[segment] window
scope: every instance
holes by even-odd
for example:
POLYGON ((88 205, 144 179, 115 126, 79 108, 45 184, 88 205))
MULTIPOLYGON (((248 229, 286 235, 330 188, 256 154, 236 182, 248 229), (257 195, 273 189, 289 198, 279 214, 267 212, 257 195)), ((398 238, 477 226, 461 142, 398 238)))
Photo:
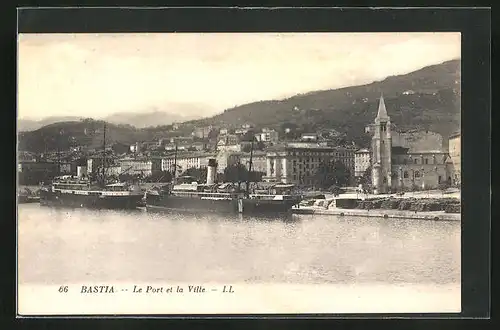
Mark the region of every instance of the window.
POLYGON ((442 179, 442 176, 438 176, 438 183, 441 183, 442 179))
POLYGON ((404 171, 404 178, 408 178, 409 174, 408 176, 408 171, 404 171))
POLYGON ((420 175, 419 171, 415 171, 414 173, 414 177, 417 178, 421 177, 420 176, 420 175))
POLYGON ((418 164, 418 159, 414 159, 414 164, 418 164))
POLYGON ((428 160, 429 159, 425 158, 425 164, 428 164, 428 160))

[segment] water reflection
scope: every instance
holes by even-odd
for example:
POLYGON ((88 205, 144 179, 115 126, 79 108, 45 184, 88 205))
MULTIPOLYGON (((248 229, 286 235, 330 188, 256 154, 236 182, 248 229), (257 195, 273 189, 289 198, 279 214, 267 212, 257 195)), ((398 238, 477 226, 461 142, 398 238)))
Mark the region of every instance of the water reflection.
POLYGON ((396 283, 458 283, 460 279, 460 223, 395 219, 299 215, 277 218, 199 214, 147 212, 143 210, 120 212, 110 210, 56 209, 41 207, 35 204, 25 204, 19 206, 19 277, 22 282, 43 283, 119 281, 164 281, 229 282, 348 283, 373 282, 396 283))

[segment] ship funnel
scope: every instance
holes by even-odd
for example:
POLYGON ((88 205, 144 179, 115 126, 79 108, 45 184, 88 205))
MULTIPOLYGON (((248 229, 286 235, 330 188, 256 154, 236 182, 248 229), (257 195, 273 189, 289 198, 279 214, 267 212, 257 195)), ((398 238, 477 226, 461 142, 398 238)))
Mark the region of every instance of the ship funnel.
POLYGON ((77 174, 78 178, 82 178, 82 177, 87 175, 87 166, 77 166, 77 174))
POLYGON ((208 160, 207 175, 207 185, 210 185, 215 183, 215 182, 217 167, 216 159, 211 158, 208 160))

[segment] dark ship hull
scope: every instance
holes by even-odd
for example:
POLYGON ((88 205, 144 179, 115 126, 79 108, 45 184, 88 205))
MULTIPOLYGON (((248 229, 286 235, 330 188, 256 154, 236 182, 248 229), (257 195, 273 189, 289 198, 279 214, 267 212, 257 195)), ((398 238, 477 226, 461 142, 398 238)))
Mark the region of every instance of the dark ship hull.
POLYGON ((142 194, 125 195, 121 196, 91 195, 87 195, 67 193, 55 192, 41 189, 40 194, 40 205, 47 206, 54 206, 78 208, 84 207, 85 208, 108 209, 133 209, 138 207, 143 197, 142 194))
POLYGON ((146 193, 146 208, 149 210, 160 210, 183 211, 213 212, 220 213, 237 213, 237 202, 233 199, 204 199, 196 197, 191 198, 189 197, 170 195, 156 195, 146 193))
POLYGON ((148 210, 162 210, 177 211, 200 212, 230 213, 257 214, 261 214, 286 213, 291 212, 292 207, 301 201, 297 199, 285 200, 262 200, 249 198, 215 199, 204 199, 196 197, 191 197, 177 196, 170 194, 162 195, 150 194, 146 194, 146 206, 148 210))

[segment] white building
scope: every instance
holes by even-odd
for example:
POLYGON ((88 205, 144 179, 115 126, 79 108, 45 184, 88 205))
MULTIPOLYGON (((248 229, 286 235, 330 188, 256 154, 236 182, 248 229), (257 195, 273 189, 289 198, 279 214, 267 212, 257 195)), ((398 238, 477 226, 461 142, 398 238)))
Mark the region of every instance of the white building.
POLYGON ((177 155, 170 155, 166 157, 161 160, 161 167, 162 171, 173 172, 176 164, 177 170, 176 175, 179 175, 185 171, 190 168, 198 168, 198 169, 207 167, 209 158, 216 158, 216 153, 198 152, 178 152, 177 155))
POLYGON ((343 163, 352 175, 354 171, 354 149, 338 147, 331 147, 315 143, 290 143, 285 145, 276 146, 267 152, 266 157, 266 175, 263 179, 267 181, 310 185, 314 183, 314 175, 322 162, 330 162, 339 161, 343 163))
POLYGON ((257 141, 260 141, 266 143, 277 143, 279 140, 279 133, 274 130, 263 130, 263 132, 255 134, 257 141))
POLYGON ((136 175, 140 175, 144 177, 149 176, 157 172, 161 171, 161 159, 157 158, 127 158, 119 160, 120 166, 120 171, 127 174, 136 175))
POLYGON ((362 177, 367 169, 368 169, 371 163, 371 151, 367 149, 360 149, 354 153, 355 165, 355 177, 362 177))

